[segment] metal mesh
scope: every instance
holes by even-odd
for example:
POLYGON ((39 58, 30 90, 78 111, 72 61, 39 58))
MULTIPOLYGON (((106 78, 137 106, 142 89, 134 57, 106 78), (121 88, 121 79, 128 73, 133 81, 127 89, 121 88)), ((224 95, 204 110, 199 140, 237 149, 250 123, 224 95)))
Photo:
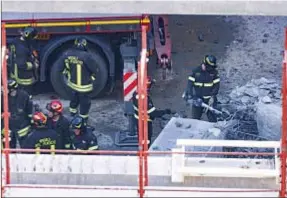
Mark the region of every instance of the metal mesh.
MULTIPOLYGON (((254 116, 255 114, 254 109, 250 108, 247 109, 238 111, 236 111, 233 115, 233 119, 237 120, 237 124, 234 125, 227 133, 225 139, 230 140, 241 140, 260 141, 267 141, 269 140, 265 138, 258 135, 258 133, 257 124, 254 116)), ((269 152, 273 152, 273 149, 255 148, 249 148, 229 147, 225 147, 224 146, 223 151, 228 152, 242 152, 247 153, 262 152, 260 153, 269 152)), ((263 156, 255 155, 257 156, 237 155, 226 155, 223 157, 230 158, 259 158, 257 159, 264 158, 272 158, 272 156, 263 156)))

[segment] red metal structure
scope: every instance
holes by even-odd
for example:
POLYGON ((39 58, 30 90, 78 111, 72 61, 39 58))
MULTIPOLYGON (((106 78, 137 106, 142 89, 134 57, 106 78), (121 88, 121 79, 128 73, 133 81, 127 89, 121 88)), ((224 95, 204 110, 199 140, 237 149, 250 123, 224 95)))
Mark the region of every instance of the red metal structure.
POLYGON ((286 158, 287 152, 287 28, 285 28, 285 41, 284 48, 285 46, 283 63, 282 74, 282 126, 281 153, 282 151, 281 160, 281 180, 282 178, 280 189, 280 197, 282 197, 286 196, 286 167, 286 162, 287 156, 286 158))
MULTIPOLYGON (((144 187, 148 186, 148 154, 155 154, 172 153, 170 152, 148 152, 147 127, 147 121, 148 117, 147 112, 147 50, 147 35, 148 25, 143 23, 141 26, 142 46, 141 59, 138 65, 138 83, 139 107, 139 146, 139 151, 104 151, 88 152, 91 153, 114 154, 137 154, 139 158, 139 181, 138 185, 139 197, 144 197, 146 188, 144 187)), ((8 101, 6 57, 5 49, 6 45, 5 24, 2 24, 2 79, 4 110, 3 116, 4 118, 5 142, 5 149, 3 149, 6 160, 6 173, 5 178, 6 184, 4 184, 2 190, 7 184, 10 188, 18 186, 10 185, 10 174, 9 153, 14 151, 35 152, 35 150, 15 149, 9 149, 9 118, 8 101)), ((287 141, 286 143, 287 131, 287 28, 285 31, 285 48, 282 78, 282 96, 283 102, 282 109, 283 113, 282 120, 282 131, 281 154, 280 153, 281 161, 281 183, 279 195, 281 197, 286 197, 286 149, 287 141)), ((228 154, 232 155, 241 153, 212 152, 208 152, 210 154, 228 154)), ((201 154, 206 152, 183 152, 180 154, 186 153, 201 154)), ((263 192, 278 191, 273 189, 269 190, 260 190, 263 192)), ((69 151, 58 150, 58 152, 64 153, 69 151)), ((249 153, 249 155, 258 155, 258 153, 249 153)), ((50 150, 42 150, 42 152, 50 152, 50 150)), ((124 189, 116 188, 116 190, 126 190, 124 189)), ((196 190, 188 190, 191 192, 196 192, 196 190)), ((158 191, 165 191, 161 189, 158 189, 158 191)), ((254 192, 256 190, 250 190, 250 192, 254 192)), ((267 155, 274 155, 274 153, 269 154, 267 155)), ((43 187, 34 187, 37 188, 45 188, 43 187)), ((73 152, 77 153, 80 151, 75 151, 73 152)), ((200 191, 203 192, 208 192, 206 191, 200 191)), ((30 186, 29 188, 34 188, 30 186)))

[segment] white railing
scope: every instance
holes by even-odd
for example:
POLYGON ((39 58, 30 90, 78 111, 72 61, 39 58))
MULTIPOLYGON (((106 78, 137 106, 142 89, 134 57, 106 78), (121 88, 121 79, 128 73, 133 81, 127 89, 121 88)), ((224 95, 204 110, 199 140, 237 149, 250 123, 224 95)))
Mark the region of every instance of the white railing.
MULTIPOLYGON (((177 139, 177 146, 180 148, 175 148, 172 150, 175 154, 172 154, 172 182, 183 182, 185 176, 193 176, 216 177, 236 177, 259 178, 272 178, 276 179, 276 183, 280 182, 279 181, 280 173, 280 163, 279 154, 280 142, 274 141, 252 141, 230 140, 212 140, 190 139, 177 139), (271 159, 274 164, 275 165, 262 167, 257 166, 260 164, 257 159, 249 159, 245 165, 239 164, 237 160, 230 158, 202 158, 202 163, 193 164, 190 166, 186 166, 186 159, 187 157, 183 154, 176 154, 180 152, 185 152, 185 148, 189 146, 196 146, 231 147, 246 147, 269 148, 274 148, 274 159, 271 159), (207 166, 203 164, 208 162, 215 165, 213 166, 207 166), (225 161, 229 163, 221 163, 225 161)), ((270 160, 269 160, 264 161, 269 164, 270 160)))

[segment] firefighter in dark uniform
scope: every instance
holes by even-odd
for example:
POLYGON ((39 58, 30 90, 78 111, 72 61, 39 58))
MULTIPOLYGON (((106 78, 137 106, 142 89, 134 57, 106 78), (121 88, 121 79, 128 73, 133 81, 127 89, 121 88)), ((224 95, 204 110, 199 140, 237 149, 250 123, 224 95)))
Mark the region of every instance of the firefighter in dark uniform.
MULTIPOLYGON (((217 70, 216 59, 213 55, 205 55, 202 65, 194 69, 192 73, 188 78, 188 83, 187 88, 184 95, 184 100, 201 100, 205 103, 215 108, 216 108, 217 104, 217 95, 219 90, 220 84, 220 78, 217 70)), ((192 115, 193 119, 201 119, 204 109, 201 107, 194 104, 192 106, 192 115)), ((207 111, 207 117, 210 122, 216 122, 217 118, 216 114, 212 113, 211 111, 207 111)))
POLYGON ((54 100, 52 101, 46 105, 46 109, 48 110, 48 117, 47 124, 48 128, 55 130, 57 132, 60 142, 60 149, 70 149, 70 143, 69 122, 67 118, 62 114, 63 110, 63 106, 61 102, 58 100, 54 100))
POLYGON ((60 61, 63 63, 60 67, 60 71, 67 75, 67 86, 71 89, 73 94, 70 103, 70 110, 71 116, 75 116, 78 112, 77 109, 80 105, 80 111, 79 115, 87 121, 91 104, 91 100, 89 94, 89 93, 93 91, 93 82, 95 79, 92 72, 95 63, 91 58, 92 54, 88 52, 87 47, 87 43, 86 39, 80 38, 75 41, 75 45, 76 49, 72 49, 68 51, 60 61))
MULTIPOLYGON (((18 139, 20 146, 22 145, 24 140, 27 136, 30 130, 31 124, 31 120, 33 109, 33 103, 31 99, 31 96, 26 92, 24 90, 18 89, 18 85, 16 81, 12 79, 8 79, 8 100, 9 100, 8 104, 8 108, 10 113, 9 124, 9 128, 11 131, 10 137, 11 137, 10 147, 12 148, 16 148, 16 142, 18 139)), ((2 103, 1 111, 3 114, 3 101, 2 103)), ((1 120, 3 126, 3 117, 1 120)))
POLYGON ((77 115, 72 120, 70 126, 71 130, 72 134, 71 132, 72 149, 77 150, 90 150, 88 151, 98 150, 98 143, 97 138, 93 133, 92 129, 91 128, 87 128, 85 120, 81 117, 77 115))
POLYGON ((12 42, 9 48, 9 53, 10 51, 8 62, 10 77, 16 80, 19 85, 19 87, 24 89, 30 94, 32 94, 32 87, 36 80, 35 75, 39 67, 39 61, 38 63, 37 53, 34 49, 32 44, 33 40, 37 36, 37 32, 34 28, 30 27, 26 27, 21 34, 21 38, 15 38, 12 42))
MULTIPOLYGON (((22 147, 22 148, 27 149, 49 149, 53 150, 61 148, 60 147, 60 143, 57 132, 55 130, 47 128, 47 117, 44 113, 40 112, 35 112, 32 117, 33 127, 33 128, 31 132, 26 139, 22 147)), ((37 151, 35 152, 38 154, 41 152, 37 151)))
MULTIPOLYGON (((149 117, 148 122, 148 141, 149 148, 151 145, 151 141, 153 132, 153 128, 152 123, 155 118, 157 118, 161 117, 166 114, 171 114, 171 110, 169 109, 162 110, 156 109, 154 105, 150 96, 150 92, 153 82, 150 77, 148 77, 147 86, 147 95, 148 93, 147 100, 148 104, 147 109, 147 113, 149 117)), ((134 113, 134 123, 135 127, 137 130, 138 132, 138 97, 139 99, 137 92, 134 92, 132 99, 133 103, 134 113)))

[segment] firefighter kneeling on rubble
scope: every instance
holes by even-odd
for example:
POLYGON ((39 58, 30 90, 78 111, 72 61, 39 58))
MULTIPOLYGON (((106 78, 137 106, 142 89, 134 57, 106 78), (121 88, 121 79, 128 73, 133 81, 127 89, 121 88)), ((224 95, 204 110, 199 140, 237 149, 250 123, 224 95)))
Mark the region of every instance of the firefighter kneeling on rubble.
POLYGON ((93 81, 96 79, 93 75, 92 70, 95 64, 91 58, 92 54, 87 51, 87 40, 83 38, 78 38, 80 39, 75 40, 75 45, 76 49, 71 49, 61 58, 58 60, 61 62, 60 67, 60 71, 67 75, 68 79, 67 80, 67 85, 72 91, 72 97, 70 101, 70 110, 71 116, 75 116, 77 113, 77 109, 80 105, 80 116, 84 118, 87 122, 89 112, 91 105, 91 99, 89 95, 93 90, 93 81))
POLYGON ((75 116, 72 120, 70 126, 70 127, 72 131, 71 138, 72 144, 72 148, 75 150, 90 150, 88 151, 98 150, 98 144, 97 137, 93 134, 93 130, 92 129, 87 127, 85 120, 80 116, 75 116))
POLYGON ((30 94, 32 94, 32 87, 35 82, 38 75, 39 62, 38 61, 37 52, 33 48, 32 40, 36 38, 37 32, 35 28, 31 27, 26 27, 21 33, 21 37, 13 40, 9 50, 10 52, 8 61, 9 71, 11 78, 15 79, 19 85, 19 87, 24 89, 30 94))
MULTIPOLYGON (((41 112, 35 112, 32 117, 33 128, 31 132, 25 140, 24 144, 22 148, 27 149, 49 149, 52 151, 51 152, 56 150, 54 149, 59 149, 60 147, 60 141, 58 137, 58 135, 56 131, 47 127, 47 118, 45 114, 41 112)), ((40 153, 40 151, 36 151, 36 155, 40 153)))
MULTIPOLYGON (((160 110, 156 109, 154 105, 150 96, 150 92, 152 85, 155 82, 153 81, 152 81, 150 77, 148 77, 147 82, 147 95, 148 93, 147 100, 148 104, 147 106, 148 122, 148 147, 152 146, 151 145, 151 143, 153 131, 152 121, 156 118, 162 117, 163 115, 167 114, 171 114, 171 110, 170 109, 160 110)), ((138 132, 138 99, 139 97, 137 92, 134 92, 132 100, 133 101, 134 115, 134 123, 137 130, 138 132)))
MULTIPOLYGON (((10 143, 10 147, 12 148, 16 148, 16 141, 18 140, 21 147, 23 143, 23 142, 27 136, 30 130, 32 113, 33 109, 33 104, 31 98, 27 92, 18 88, 18 83, 14 80, 9 78, 8 83, 8 109, 10 113, 9 124, 9 129, 11 130, 10 137, 11 138, 10 143)), ((2 103, 1 111, 3 114, 3 101, 2 103)), ((3 128, 4 126, 2 117, 1 121, 3 128)), ((2 96, 2 102, 3 100, 3 94, 2 96)))
MULTIPOLYGON (((202 65, 194 69, 191 74, 188 78, 188 84, 185 92, 183 98, 187 101, 193 100, 192 109, 192 119, 201 119, 204 109, 200 106, 196 104, 203 102, 216 109, 217 103, 217 95, 219 90, 220 84, 220 78, 218 74, 216 62, 216 58, 212 55, 208 55, 204 57, 202 65)), ((216 122, 217 118, 216 114, 210 111, 206 111, 209 122, 216 122)))
POLYGON ((58 100, 54 100, 52 101, 46 105, 46 109, 48 110, 48 117, 47 124, 48 128, 52 129, 56 131, 60 140, 60 149, 70 149, 70 139, 69 126, 69 122, 67 118, 62 114, 63 110, 63 106, 61 102, 58 100))

